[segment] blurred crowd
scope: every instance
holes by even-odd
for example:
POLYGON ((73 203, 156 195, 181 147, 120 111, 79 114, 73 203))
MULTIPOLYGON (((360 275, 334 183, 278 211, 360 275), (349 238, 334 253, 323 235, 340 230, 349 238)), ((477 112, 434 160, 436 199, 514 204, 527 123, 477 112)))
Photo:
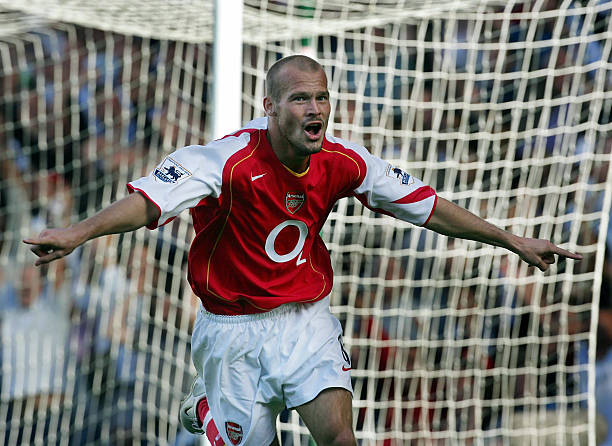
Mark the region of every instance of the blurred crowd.
MULTIPOLYGON (((34 267, 32 255, 20 240, 47 227, 61 227, 89 215, 125 193, 125 182, 146 174, 167 148, 189 143, 192 132, 200 132, 204 125, 191 105, 186 116, 183 98, 168 99, 170 90, 187 86, 182 72, 174 77, 163 70, 183 48, 175 43, 146 42, 142 39, 113 35, 90 29, 59 27, 30 33, 20 44, 6 46, 12 65, 0 71, 3 96, 0 100, 0 234, 0 323, 2 338, 0 357, 2 362, 0 442, 8 444, 68 444, 164 444, 177 438, 177 410, 191 379, 189 341, 198 301, 190 292, 185 275, 188 228, 173 223, 156 232, 107 237, 89 243, 70 256, 43 268, 34 267)), ((196 101, 205 104, 205 96, 196 101)))
MULTIPOLYGON (((160 230, 107 237, 87 244, 72 255, 45 268, 36 268, 21 239, 50 226, 64 226, 91 214, 124 193, 125 182, 145 174, 168 152, 180 146, 205 142, 210 46, 151 40, 60 24, 1 43, 0 154, 0 443, 27 444, 45 438, 45 444, 193 444, 194 439, 179 428, 176 417, 180 399, 190 382, 189 339, 198 303, 186 283, 185 260, 192 229, 186 219, 178 219, 160 230)), ((339 205, 347 219, 330 221, 322 233, 329 242, 337 278, 333 306, 345 328, 345 341, 353 363, 357 431, 377 432, 377 445, 417 444, 432 435, 443 444, 455 434, 466 444, 477 443, 478 434, 494 440, 513 428, 530 428, 534 421, 555 423, 566 409, 565 425, 579 424, 587 406, 589 349, 594 303, 599 302, 596 361, 598 412, 612 424, 612 404, 607 396, 612 380, 612 225, 607 232, 605 254, 590 249, 581 263, 562 262, 553 268, 553 282, 535 273, 513 257, 476 244, 467 244, 401 225, 395 227, 351 201, 339 205), (602 277, 590 274, 603 261, 602 277)), ((612 90, 612 71, 600 62, 611 57, 604 38, 611 11, 602 7, 596 15, 568 15, 559 31, 555 15, 531 28, 526 18, 505 24, 489 21, 482 32, 492 42, 504 40, 508 48, 483 45, 479 51, 470 50, 471 28, 466 21, 432 22, 427 29, 412 25, 371 28, 368 42, 352 38, 322 38, 314 42, 319 59, 328 67, 335 107, 333 131, 363 144, 484 217, 504 220, 511 230, 578 246, 596 247, 610 206, 605 200, 612 147, 612 133, 596 129, 610 124, 612 103, 597 95, 612 90), (412 43, 392 52, 388 37, 412 43), (568 45, 554 46, 558 38, 567 38, 568 45), (456 43, 436 50, 443 39, 456 43), (538 43, 532 47, 518 44, 530 39, 538 43)), ((263 49, 246 46, 245 60, 259 61, 263 49)), ((261 84, 261 75, 245 76, 245 84, 261 84)), ((606 422, 598 422, 598 438, 607 437, 606 422)), ((259 115, 258 105, 247 104, 245 115, 259 115)))

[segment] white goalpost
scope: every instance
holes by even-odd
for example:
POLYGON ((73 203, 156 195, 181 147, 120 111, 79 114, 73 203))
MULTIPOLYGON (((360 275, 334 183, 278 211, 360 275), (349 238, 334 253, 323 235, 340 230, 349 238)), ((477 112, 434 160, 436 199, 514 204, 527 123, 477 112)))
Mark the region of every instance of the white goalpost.
POLYGON ((213 89, 212 100, 213 106, 212 121, 212 136, 216 139, 233 132, 242 126, 241 116, 242 102, 242 26, 243 4, 242 0, 235 0, 229 1, 215 0, 214 8, 215 16, 214 24, 215 28, 213 47, 214 48, 212 64, 213 68, 213 89))
MULTIPOLYGON (((42 270, 32 268, 33 258, 20 240, 48 226, 65 226, 126 195, 125 183, 149 172, 165 154, 188 144, 202 144, 234 129, 221 126, 262 116, 265 71, 279 57, 302 52, 316 58, 327 71, 333 111, 328 131, 359 144, 432 186, 441 195, 515 234, 546 239, 585 256, 581 262, 561 261, 542 274, 501 248, 448 238, 372 212, 353 199, 338 202, 321 233, 331 253, 335 276, 332 309, 344 326, 344 344, 352 359, 355 429, 359 445, 597 445, 606 436, 607 424, 596 408, 595 360, 598 314, 604 269, 612 194, 612 2, 599 0, 423 1, 377 0, 244 0, 234 12, 235 30, 215 20, 213 0, 176 1, 0 0, 0 325, 1 331, 0 444, 138 444, 183 445, 196 441, 178 425, 178 406, 191 381, 190 336, 198 301, 186 281, 186 257, 194 231, 187 213, 156 232, 143 230, 90 242, 61 262, 42 270), (214 65, 215 27, 236 37, 240 49, 215 49, 230 67, 215 71, 214 65), (220 114, 226 93, 238 107, 228 116, 220 114), (242 88, 214 87, 218 79, 230 80, 242 88)), ((284 412, 276 423, 283 446, 314 444, 295 412, 284 412)))

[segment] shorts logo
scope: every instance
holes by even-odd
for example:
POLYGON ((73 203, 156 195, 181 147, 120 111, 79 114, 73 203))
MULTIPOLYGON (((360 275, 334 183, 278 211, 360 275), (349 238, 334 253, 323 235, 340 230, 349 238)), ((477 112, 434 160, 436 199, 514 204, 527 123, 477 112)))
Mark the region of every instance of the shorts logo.
POLYGON ((338 337, 338 341, 340 345, 341 352, 344 360, 347 364, 347 366, 343 365, 342 367, 342 371, 346 372, 351 370, 352 366, 350 357, 345 348, 343 343, 342 336, 343 335, 339 335, 338 337))
POLYGON ((285 201, 286 209, 292 214, 294 214, 301 208, 305 201, 305 193, 291 192, 286 193, 285 201))
POLYGON ((233 445, 238 445, 242 441, 243 435, 242 427, 238 424, 233 422, 227 421, 225 424, 226 432, 229 438, 233 445))
POLYGON ((400 181, 402 185, 409 185, 414 183, 414 179, 407 173, 404 172, 399 168, 388 165, 386 171, 386 175, 389 177, 394 178, 400 181))
POLYGON ((190 172, 172 158, 168 157, 153 171, 155 179, 167 183, 176 183, 178 180, 187 178, 187 177, 191 176, 191 172, 190 172))

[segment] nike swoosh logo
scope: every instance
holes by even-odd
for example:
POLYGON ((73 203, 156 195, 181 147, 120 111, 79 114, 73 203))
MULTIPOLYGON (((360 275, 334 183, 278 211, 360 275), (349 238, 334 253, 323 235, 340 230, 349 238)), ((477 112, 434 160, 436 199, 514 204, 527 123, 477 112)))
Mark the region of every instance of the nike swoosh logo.
POLYGON ((342 366, 342 371, 350 371, 351 369, 351 367, 348 367, 342 366))
POLYGON ((255 176, 251 175, 251 181, 254 181, 260 178, 261 178, 267 174, 265 173, 258 175, 255 176))

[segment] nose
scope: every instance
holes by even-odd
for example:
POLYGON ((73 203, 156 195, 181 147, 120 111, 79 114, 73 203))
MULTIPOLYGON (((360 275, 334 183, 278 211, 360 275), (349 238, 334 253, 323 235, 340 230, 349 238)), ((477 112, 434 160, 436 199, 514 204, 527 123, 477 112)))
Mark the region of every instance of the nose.
POLYGON ((308 113, 312 115, 317 115, 321 113, 321 107, 319 103, 317 102, 316 98, 314 98, 309 101, 308 113))

